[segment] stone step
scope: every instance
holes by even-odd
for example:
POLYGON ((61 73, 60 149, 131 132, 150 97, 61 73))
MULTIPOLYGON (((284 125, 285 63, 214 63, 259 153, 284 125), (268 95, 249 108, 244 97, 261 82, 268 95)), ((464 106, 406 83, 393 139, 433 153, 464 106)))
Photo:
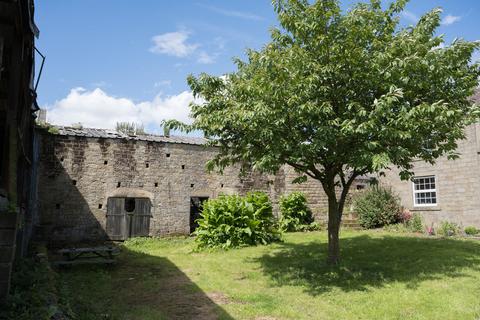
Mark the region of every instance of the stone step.
POLYGON ((346 228, 350 227, 357 228, 361 228, 361 225, 357 224, 342 224, 342 227, 348 227, 346 228))
POLYGON ((343 228, 353 230, 362 230, 362 228, 360 224, 357 219, 353 217, 349 217, 342 220, 341 225, 343 228))
POLYGON ((359 226, 343 226, 341 227, 345 230, 363 230, 363 228, 359 226))

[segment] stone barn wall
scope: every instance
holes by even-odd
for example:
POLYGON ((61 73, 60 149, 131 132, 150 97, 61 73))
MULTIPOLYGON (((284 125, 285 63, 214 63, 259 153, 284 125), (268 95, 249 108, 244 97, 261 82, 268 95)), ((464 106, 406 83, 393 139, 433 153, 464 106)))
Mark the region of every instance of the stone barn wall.
POLYGON ((108 204, 108 198, 149 198, 151 203, 151 216, 148 234, 152 236, 160 236, 190 233, 190 206, 192 197, 214 198, 221 194, 244 194, 249 191, 259 190, 268 193, 274 208, 274 213, 278 216, 278 201, 281 195, 295 191, 301 191, 305 193, 316 220, 321 221, 326 219, 327 207, 327 200, 320 183, 312 179, 299 185, 290 183, 299 175, 290 167, 284 167, 275 175, 266 175, 253 172, 244 177, 239 177, 239 169, 234 167, 226 168, 223 174, 207 173, 205 169, 206 162, 214 157, 217 148, 203 146, 205 140, 201 138, 150 136, 127 136, 111 131, 96 129, 78 129, 58 127, 59 132, 54 135, 40 129, 38 135, 41 140, 38 182, 40 220, 40 237, 49 240, 53 243, 90 241, 106 239, 108 204))
POLYGON ((205 172, 205 163, 214 156, 216 149, 203 147, 204 139, 149 136, 143 140, 139 137, 118 137, 111 133, 104 137, 99 137, 104 131, 97 130, 87 135, 81 130, 65 132, 62 128, 59 134, 49 134, 44 131, 40 134, 41 138, 39 177, 39 207, 41 214, 41 234, 53 242, 79 242, 105 239, 107 204, 108 197, 128 196, 133 197, 149 197, 151 202, 150 236, 159 236, 190 233, 190 197, 216 197, 220 194, 245 193, 252 190, 267 191, 276 209, 279 196, 285 192, 285 178, 282 174, 270 176, 253 173, 245 177, 239 178, 237 168, 227 168, 223 175, 205 172))
MULTIPOLYGON (((299 176, 291 166, 285 166, 281 173, 284 177, 284 181, 286 181, 284 189, 284 193, 288 194, 295 191, 299 191, 305 194, 310 208, 316 221, 327 221, 328 213, 328 200, 326 195, 320 182, 309 177, 306 182, 299 184, 293 184, 290 182, 299 176)), ((370 177, 362 176, 356 179, 352 184, 350 188, 350 192, 348 196, 349 197, 357 191, 365 188, 369 186, 370 177)), ((346 205, 342 219, 355 219, 349 207, 349 198, 347 198, 346 205)), ((337 197, 339 197, 341 192, 341 188, 337 188, 337 197)))

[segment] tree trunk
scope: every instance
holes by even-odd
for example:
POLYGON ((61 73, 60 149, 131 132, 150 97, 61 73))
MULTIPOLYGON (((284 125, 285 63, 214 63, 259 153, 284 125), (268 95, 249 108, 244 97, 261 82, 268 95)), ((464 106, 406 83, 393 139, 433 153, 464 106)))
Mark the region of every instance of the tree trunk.
POLYGON ((326 168, 325 170, 327 174, 324 180, 319 179, 328 198, 328 255, 327 262, 332 265, 338 265, 340 260, 339 230, 344 207, 348 192, 352 183, 359 173, 355 169, 347 180, 343 171, 336 172, 331 169, 326 168), (339 174, 342 188, 339 198, 337 200, 335 177, 339 174))
POLYGON ((332 265, 336 265, 339 263, 340 259, 339 231, 340 229, 341 214, 338 210, 338 206, 336 197, 334 192, 333 194, 333 199, 331 194, 328 197, 328 201, 329 205, 328 212, 328 255, 327 262, 332 265))

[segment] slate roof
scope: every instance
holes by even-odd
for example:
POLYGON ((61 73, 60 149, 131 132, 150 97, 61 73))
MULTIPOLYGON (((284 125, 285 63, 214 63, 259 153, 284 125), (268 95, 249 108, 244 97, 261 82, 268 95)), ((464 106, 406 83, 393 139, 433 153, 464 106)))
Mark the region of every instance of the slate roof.
POLYGON ((57 135, 70 136, 74 136, 92 138, 121 139, 145 141, 157 142, 172 143, 183 144, 198 145, 202 145, 206 143, 207 139, 199 137, 175 136, 166 136, 149 134, 147 135, 129 135, 117 132, 117 131, 109 129, 85 128, 80 128, 61 126, 54 126, 58 131, 57 135))

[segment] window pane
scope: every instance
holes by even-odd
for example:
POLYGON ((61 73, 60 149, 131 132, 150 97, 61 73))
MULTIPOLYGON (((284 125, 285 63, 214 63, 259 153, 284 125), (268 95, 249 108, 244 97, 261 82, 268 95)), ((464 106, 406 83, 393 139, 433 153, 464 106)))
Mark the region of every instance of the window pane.
POLYGON ((414 203, 417 205, 433 205, 437 203, 437 197, 435 187, 436 189, 435 176, 428 176, 430 177, 413 178, 414 187, 413 185, 414 195, 414 203))

